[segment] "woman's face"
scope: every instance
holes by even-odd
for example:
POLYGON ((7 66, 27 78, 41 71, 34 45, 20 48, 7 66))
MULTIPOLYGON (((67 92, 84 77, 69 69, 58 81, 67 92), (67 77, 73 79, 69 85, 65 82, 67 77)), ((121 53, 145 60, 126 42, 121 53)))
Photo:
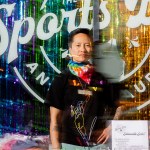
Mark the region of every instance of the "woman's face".
POLYGON ((78 62, 84 62, 88 61, 91 57, 92 49, 92 42, 89 36, 83 33, 78 33, 80 34, 76 34, 73 38, 73 41, 70 47, 69 46, 69 51, 73 59, 73 61, 78 62))

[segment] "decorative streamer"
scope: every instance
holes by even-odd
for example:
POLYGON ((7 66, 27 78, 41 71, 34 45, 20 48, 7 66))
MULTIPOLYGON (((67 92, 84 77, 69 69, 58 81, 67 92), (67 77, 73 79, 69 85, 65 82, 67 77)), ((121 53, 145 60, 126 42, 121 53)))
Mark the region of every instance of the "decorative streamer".
MULTIPOLYGON (((28 134, 26 131, 26 127, 29 122, 33 122, 33 134, 49 134, 49 119, 48 108, 43 104, 35 99, 28 91, 23 88, 23 85, 20 79, 22 79, 25 83, 26 87, 30 87, 36 93, 41 97, 38 99, 45 99, 48 88, 52 80, 57 73, 55 71, 48 63, 44 57, 43 52, 45 53, 54 66, 60 70, 66 67, 67 63, 66 60, 62 59, 62 53, 61 49, 67 49, 67 45, 66 43, 68 34, 67 27, 68 19, 66 18, 63 25, 61 30, 52 37, 47 40, 43 41, 38 38, 36 34, 36 28, 33 34, 32 39, 26 44, 17 44, 18 59, 12 63, 8 64, 7 59, 9 49, 9 45, 7 50, 0 58, 0 95, 1 99, 0 104, 1 109, 0 130, 1 135, 7 132, 18 132, 28 134), (31 73, 31 68, 27 66, 37 64, 37 66, 33 73, 31 73), (46 82, 40 81, 40 75, 44 75, 45 78, 50 79, 46 82), (15 73, 14 66, 17 70, 16 75, 15 73), (17 77, 17 74, 20 74, 21 78, 17 77), (40 47, 42 47, 42 52, 40 47)), ((19 0, 21 1, 14 0, 4 1, 6 0, 1 0, 0 4, 11 4, 16 3, 12 13, 10 17, 8 17, 6 11, 1 9, 0 12, 0 17, 7 28, 10 39, 10 43, 13 32, 15 21, 27 19, 25 18, 30 17, 35 21, 35 24, 38 24, 39 20, 47 13, 54 13, 58 18, 59 23, 62 18, 61 13, 61 9, 64 9, 66 11, 70 11, 82 7, 76 4, 75 2, 71 3, 66 0, 62 1, 61 0, 53 1, 44 1, 42 2, 34 0, 29 1, 19 0)), ((18 36, 24 37, 28 31, 29 25, 26 21, 22 26, 18 36)), ((44 24, 44 28, 45 32, 49 32, 48 29, 48 25, 52 18, 48 18, 44 24)), ((78 24, 78 21, 75 22, 78 24)), ((80 18, 81 16, 77 17, 80 18)))
MULTIPOLYGON (((122 102, 128 107, 137 107, 148 101, 150 97, 148 96, 149 94, 149 81, 145 79, 146 74, 150 73, 149 66, 149 44, 150 40, 149 33, 150 25, 145 25, 141 24, 139 27, 135 28, 131 28, 127 27, 127 22, 131 14, 132 15, 137 15, 139 12, 142 6, 142 1, 141 3, 137 3, 135 8, 132 12, 126 6, 124 1, 112 0, 110 0, 108 3, 112 15, 111 25, 109 31, 109 33, 111 33, 110 37, 117 39, 118 47, 119 47, 120 55, 125 62, 125 73, 126 75, 132 71, 144 60, 143 64, 139 67, 139 68, 130 78, 126 79, 126 85, 135 97, 126 101, 122 102), (139 83, 141 80, 146 88, 145 92, 140 93, 135 89, 133 85, 137 84, 140 89, 141 87, 139 83), (111 4, 113 3, 114 5, 111 4), (143 59, 146 58, 145 60, 143 59)), ((146 107, 144 107, 138 112, 129 114, 128 119, 140 119, 144 119, 149 120, 149 105, 146 105, 146 107)), ((147 10, 146 16, 150 16, 150 12, 149 9, 150 5, 148 5, 147 10)))

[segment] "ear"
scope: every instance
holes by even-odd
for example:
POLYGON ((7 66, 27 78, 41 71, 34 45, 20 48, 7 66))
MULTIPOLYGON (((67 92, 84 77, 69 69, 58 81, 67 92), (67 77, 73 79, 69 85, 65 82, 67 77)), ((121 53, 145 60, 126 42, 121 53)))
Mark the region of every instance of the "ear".
POLYGON ((71 54, 72 49, 73 48, 69 47, 69 53, 71 54))

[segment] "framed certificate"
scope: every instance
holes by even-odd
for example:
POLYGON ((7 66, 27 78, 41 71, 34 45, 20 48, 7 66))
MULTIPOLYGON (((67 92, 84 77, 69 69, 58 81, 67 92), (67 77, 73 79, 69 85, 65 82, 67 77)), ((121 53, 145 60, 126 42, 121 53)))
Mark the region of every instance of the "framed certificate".
POLYGON ((112 150, 149 150, 148 130, 148 121, 141 120, 137 121, 133 120, 135 121, 129 120, 131 121, 112 121, 112 150))

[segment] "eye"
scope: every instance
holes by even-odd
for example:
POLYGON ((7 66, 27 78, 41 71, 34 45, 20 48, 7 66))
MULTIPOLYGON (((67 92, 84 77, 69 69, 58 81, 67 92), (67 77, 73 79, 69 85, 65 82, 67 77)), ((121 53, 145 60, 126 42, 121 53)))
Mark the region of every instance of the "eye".
POLYGON ((86 47, 91 47, 91 45, 90 44, 86 44, 86 47))
POLYGON ((80 47, 80 45, 78 44, 75 46, 80 47))

